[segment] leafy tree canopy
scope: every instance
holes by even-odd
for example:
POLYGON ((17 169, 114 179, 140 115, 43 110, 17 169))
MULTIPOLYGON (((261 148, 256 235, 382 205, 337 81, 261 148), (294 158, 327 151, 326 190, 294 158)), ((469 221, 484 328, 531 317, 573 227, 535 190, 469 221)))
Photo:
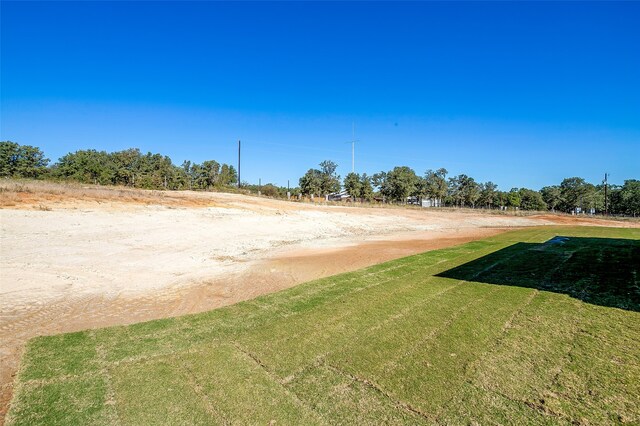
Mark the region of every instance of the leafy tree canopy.
POLYGON ((39 178, 44 176, 47 172, 47 166, 50 161, 39 148, 28 145, 21 145, 17 143, 9 141, 2 141, 0 144, 0 176, 4 177, 27 178, 39 178))

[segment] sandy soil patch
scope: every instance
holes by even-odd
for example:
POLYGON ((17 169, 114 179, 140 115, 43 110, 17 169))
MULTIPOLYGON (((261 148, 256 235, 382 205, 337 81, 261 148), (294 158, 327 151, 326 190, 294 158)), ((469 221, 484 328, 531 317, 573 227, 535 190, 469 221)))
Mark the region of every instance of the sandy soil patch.
MULTIPOLYGON (((24 343, 33 336, 130 323, 208 310, 286 288, 308 280, 356 269, 391 259, 489 236, 511 228, 558 223, 558 215, 522 217, 476 213, 394 208, 366 208, 311 205, 222 193, 162 192, 41 184, 0 193, 0 384, 0 420, 10 399, 12 381, 24 343)), ((593 224, 590 219, 561 218, 573 224, 593 224)), ((635 224, 596 220, 598 225, 631 226, 635 224)))

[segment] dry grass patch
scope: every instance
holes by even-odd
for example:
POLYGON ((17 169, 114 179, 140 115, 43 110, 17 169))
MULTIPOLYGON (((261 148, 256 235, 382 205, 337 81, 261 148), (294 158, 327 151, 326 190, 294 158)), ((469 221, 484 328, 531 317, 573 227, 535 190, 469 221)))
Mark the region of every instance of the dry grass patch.
POLYGON ((111 186, 105 186, 82 184, 71 182, 57 182, 30 180, 13 180, 5 179, 0 181, 0 207, 25 208, 30 209, 47 210, 53 207, 64 207, 68 203, 111 203, 153 205, 161 205, 171 207, 221 207, 207 196, 193 196, 191 192, 149 190, 111 186))

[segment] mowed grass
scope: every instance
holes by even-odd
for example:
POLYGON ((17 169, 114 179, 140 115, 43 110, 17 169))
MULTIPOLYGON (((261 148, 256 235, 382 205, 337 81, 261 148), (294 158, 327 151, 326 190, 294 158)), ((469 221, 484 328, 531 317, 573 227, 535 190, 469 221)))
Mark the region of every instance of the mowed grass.
POLYGON ((640 424, 640 229, 546 227, 517 231, 447 249, 434 251, 299 285, 291 289, 202 314, 105 329, 32 339, 27 345, 8 418, 8 424, 310 424, 640 424))

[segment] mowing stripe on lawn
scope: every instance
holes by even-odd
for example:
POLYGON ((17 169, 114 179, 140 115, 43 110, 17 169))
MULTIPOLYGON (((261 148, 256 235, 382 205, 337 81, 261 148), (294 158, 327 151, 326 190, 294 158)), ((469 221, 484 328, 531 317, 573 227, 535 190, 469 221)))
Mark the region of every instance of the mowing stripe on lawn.
MULTIPOLYGON (((487 349, 492 342, 501 332, 501 327, 521 305, 527 302, 532 290, 526 289, 493 287, 480 303, 473 304, 448 325, 418 347, 413 348, 407 357, 399 359, 396 365, 386 368, 380 373, 378 367, 370 371, 363 362, 354 361, 341 367, 353 372, 356 376, 368 378, 396 398, 418 408, 423 412, 437 415, 439 408, 453 396, 464 382, 463 372, 468 365, 487 349)), ((475 286, 492 286, 485 285, 469 284, 475 286)))
POLYGON ((473 382, 482 389, 497 390, 511 399, 534 403, 538 403, 539 396, 549 389, 554 379, 568 361, 568 356, 581 323, 581 316, 576 315, 576 309, 580 309, 580 303, 568 297, 559 297, 553 293, 541 292, 514 320, 499 342, 488 352, 474 364, 475 373, 471 375, 473 382), (521 379, 514 381, 514 376, 521 379))
POLYGON ((445 425, 511 425, 548 426, 575 425, 576 423, 569 422, 562 418, 554 417, 545 412, 521 402, 512 400, 498 392, 486 391, 466 382, 458 390, 454 397, 438 415, 434 423, 445 425))
POLYGON ((584 314, 568 357, 568 361, 558 373, 551 385, 543 394, 546 406, 571 418, 590 418, 593 423, 605 424, 609 423, 640 424, 640 364, 639 319, 637 313, 591 305, 583 305, 584 314), (611 345, 612 340, 619 344, 611 345))
POLYGON ((327 351, 358 338, 359 334, 386 321, 390 318, 400 316, 411 307, 416 307, 450 289, 458 283, 444 280, 439 281, 425 273, 417 275, 412 271, 400 277, 361 289, 338 300, 334 300, 334 304, 322 306, 294 317, 289 317, 250 332, 242 340, 243 345, 258 353, 261 359, 275 368, 278 374, 287 376, 327 351))
POLYGON ((372 387, 357 381, 325 365, 318 365, 297 376, 287 386, 325 419, 331 419, 330 424, 385 424, 408 425, 423 424, 427 421, 420 415, 395 402, 372 387))
POLYGON ((113 416, 113 407, 105 404, 107 392, 107 387, 102 377, 96 375, 89 377, 78 377, 56 382, 42 383, 33 382, 21 384, 16 390, 17 399, 12 403, 11 410, 6 419, 7 424, 18 425, 30 425, 75 424, 79 425, 102 424, 109 424, 113 416))
POLYGON ((217 421, 194 389, 188 382, 181 371, 177 369, 175 359, 168 357, 163 359, 119 365, 111 369, 115 394, 116 406, 119 418, 123 424, 147 425, 156 424, 187 425, 222 424, 221 419, 217 421))
POLYGON ((413 297, 430 298, 454 286, 454 282, 443 285, 433 285, 429 283, 409 283, 400 281, 383 287, 360 292, 332 307, 314 310, 307 315, 283 320, 248 333, 240 339, 241 344, 256 353, 282 377, 287 376, 315 357, 331 348, 347 342, 357 335, 359 331, 363 331, 388 317, 396 314, 404 308, 402 302, 413 297), (394 295, 396 291, 404 294, 394 295))
POLYGON ((97 372, 100 368, 100 364, 97 358, 96 343, 92 333, 87 331, 50 336, 45 336, 33 339, 28 342, 22 362, 21 371, 21 380, 26 381, 37 379, 50 379, 56 377, 70 375, 81 375, 88 372, 97 372))
POLYGON ((220 345, 202 353, 180 356, 176 359, 198 385, 202 393, 225 419, 231 419, 238 424, 298 424, 313 425, 321 422, 317 415, 265 371, 257 362, 237 348, 229 345, 220 345))
POLYGON ((440 297, 433 300, 428 304, 412 311, 398 321, 388 322, 384 326, 375 328, 364 333, 353 342, 328 356, 326 362, 332 365, 340 366, 350 372, 356 374, 360 371, 382 375, 386 367, 402 357, 415 342, 423 342, 430 337, 432 338, 442 329, 453 322, 453 320, 473 304, 478 303, 491 292, 496 290, 490 286, 458 285, 461 283, 450 283, 457 286, 448 292, 445 297, 440 297), (348 367, 353 364, 358 365, 357 371, 348 367))

